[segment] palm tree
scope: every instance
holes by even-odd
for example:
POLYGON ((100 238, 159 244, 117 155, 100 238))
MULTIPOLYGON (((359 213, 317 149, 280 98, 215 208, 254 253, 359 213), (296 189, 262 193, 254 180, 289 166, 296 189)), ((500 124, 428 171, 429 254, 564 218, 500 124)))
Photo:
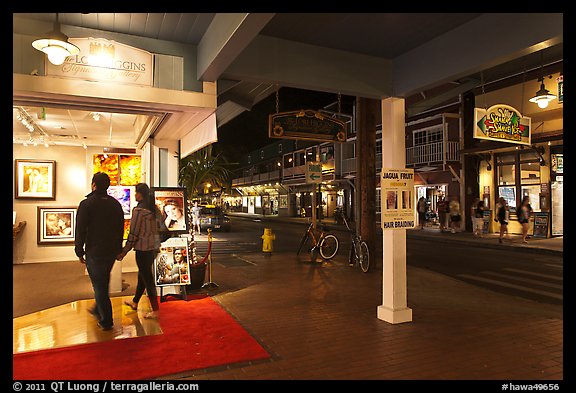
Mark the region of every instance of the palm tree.
POLYGON ((223 188, 228 184, 231 171, 227 168, 233 164, 228 162, 220 153, 214 156, 212 154, 212 146, 210 145, 199 150, 180 160, 179 183, 185 187, 189 196, 194 197, 198 196, 204 184, 209 183, 223 188))

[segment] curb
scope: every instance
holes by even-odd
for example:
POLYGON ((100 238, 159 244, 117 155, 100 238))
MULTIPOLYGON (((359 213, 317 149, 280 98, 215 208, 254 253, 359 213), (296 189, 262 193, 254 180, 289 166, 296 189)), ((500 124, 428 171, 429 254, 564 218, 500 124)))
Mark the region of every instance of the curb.
MULTIPOLYGON (((406 236, 413 239, 431 240, 443 243, 452 244, 456 243, 466 245, 500 250, 505 249, 510 251, 523 252, 527 252, 550 255, 563 256, 563 250, 558 250, 533 246, 529 246, 515 245, 507 243, 500 244, 496 242, 495 243, 470 239, 437 235, 431 235, 414 231, 407 231, 406 236)), ((307 222, 280 218, 276 217, 256 216, 246 216, 230 214, 231 217, 246 220, 258 220, 262 222, 279 222, 298 225, 306 225, 307 222)), ((333 223, 327 223, 328 227, 334 230, 339 230, 340 226, 333 223)))

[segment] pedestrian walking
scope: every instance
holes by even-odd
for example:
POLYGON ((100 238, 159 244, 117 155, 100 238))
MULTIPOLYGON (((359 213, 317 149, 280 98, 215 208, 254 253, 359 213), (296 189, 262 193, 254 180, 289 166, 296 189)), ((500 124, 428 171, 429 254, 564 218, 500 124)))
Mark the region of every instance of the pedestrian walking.
POLYGON ((460 204, 457 196, 453 196, 450 201, 449 204, 449 210, 451 233, 456 233, 456 230, 459 229, 461 219, 460 204))
POLYGON ((426 220, 426 215, 427 205, 426 200, 423 196, 421 197, 420 197, 417 203, 417 207, 418 217, 420 229, 424 229, 424 227, 426 220))
POLYGON ((447 229, 446 223, 448 208, 448 202, 443 195, 441 195, 437 203, 437 207, 439 219, 440 230, 441 232, 447 229))
POLYGON ((198 205, 198 201, 194 201, 194 204, 191 210, 192 210, 192 220, 193 234, 197 234, 200 235, 201 233, 200 218, 201 207, 198 205))
POLYGON ((473 228, 474 236, 479 237, 483 237, 483 228, 484 220, 483 216, 484 208, 484 201, 477 198, 472 208, 472 215, 471 215, 473 222, 473 228))
POLYGON ((94 290, 95 305, 87 310, 98 320, 98 326, 103 330, 113 330, 113 315, 109 292, 110 275, 116 257, 122 248, 124 225, 124 214, 121 204, 114 198, 107 194, 107 190, 110 184, 110 180, 107 174, 102 172, 98 172, 93 175, 91 183, 92 192, 88 194, 84 200, 80 202, 77 212, 75 235, 75 252, 80 262, 85 265, 94 290))
POLYGON ((158 229, 158 223, 162 222, 162 215, 155 203, 150 192, 149 186, 145 183, 138 183, 135 188, 135 197, 138 204, 133 208, 130 225, 130 229, 127 241, 121 252, 117 255, 116 259, 122 260, 129 251, 134 248, 136 256, 136 261, 138 268, 138 277, 136 290, 133 300, 123 302, 136 312, 140 300, 146 289, 152 310, 144 315, 144 318, 158 318, 159 305, 157 298, 157 293, 152 271, 154 261, 160 246, 160 239, 158 229))
POLYGON ((520 205, 517 209, 518 220, 522 227, 522 242, 528 244, 527 239, 529 227, 529 221, 532 210, 529 202, 530 202, 529 196, 524 196, 520 205))
POLYGON ((500 224, 499 239, 499 243, 503 243, 503 239, 504 233, 508 234, 508 228, 509 211, 508 206, 506 200, 502 197, 500 197, 497 205, 497 209, 495 221, 499 222, 500 224))

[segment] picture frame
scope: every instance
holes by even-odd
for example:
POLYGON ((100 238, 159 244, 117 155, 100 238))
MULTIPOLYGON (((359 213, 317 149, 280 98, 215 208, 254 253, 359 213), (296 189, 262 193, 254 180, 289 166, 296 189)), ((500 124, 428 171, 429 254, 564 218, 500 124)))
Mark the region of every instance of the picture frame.
POLYGON ((187 191, 185 187, 153 187, 151 190, 156 205, 162 214, 162 216, 169 231, 175 234, 184 234, 189 233, 190 226, 188 214, 187 191))
POLYGON ((159 251, 155 258, 154 265, 155 281, 157 286, 174 286, 187 285, 191 284, 190 269, 190 263, 188 241, 187 237, 173 237, 162 243, 161 244, 159 251))
POLYGON ((15 159, 15 199, 32 199, 55 200, 56 182, 56 161, 52 160, 20 159, 15 159))
POLYGON ((73 244, 75 239, 75 235, 77 211, 77 207, 69 206, 58 207, 48 206, 37 206, 37 242, 39 245, 44 244, 73 244))
POLYGON ((107 194, 111 196, 117 200, 121 204, 124 214, 124 219, 130 219, 132 210, 137 204, 135 197, 135 186, 126 186, 118 185, 116 186, 109 186, 107 190, 107 194))

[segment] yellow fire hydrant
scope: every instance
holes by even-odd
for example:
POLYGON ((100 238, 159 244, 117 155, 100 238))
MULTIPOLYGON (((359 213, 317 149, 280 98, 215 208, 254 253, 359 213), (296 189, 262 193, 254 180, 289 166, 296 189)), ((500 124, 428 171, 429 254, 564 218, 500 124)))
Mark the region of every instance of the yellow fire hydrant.
POLYGON ((265 228, 264 231, 263 235, 260 237, 263 239, 262 250, 264 252, 271 253, 273 250, 273 242, 276 238, 275 234, 273 234, 271 229, 269 228, 265 228))

